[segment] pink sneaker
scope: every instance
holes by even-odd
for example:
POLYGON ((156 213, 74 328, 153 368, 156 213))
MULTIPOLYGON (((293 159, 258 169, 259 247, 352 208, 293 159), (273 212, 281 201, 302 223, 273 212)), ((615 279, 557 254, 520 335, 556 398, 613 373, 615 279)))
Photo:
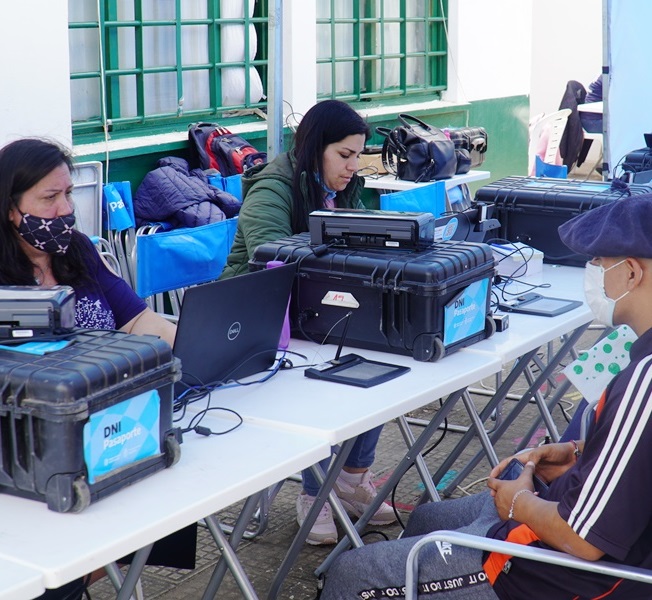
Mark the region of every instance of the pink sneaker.
MULTIPOLYGON (((322 508, 306 539, 307 543, 313 545, 331 545, 336 544, 338 539, 336 527, 329 502, 327 500, 322 508)), ((309 511, 312 507, 316 498, 307 494, 299 494, 296 502, 297 516, 297 521, 300 527, 303 524, 309 511)))
MULTIPOLYGON (((349 513, 357 517, 360 517, 377 494, 371 471, 364 472, 362 480, 357 486, 353 486, 345 481, 340 474, 334 485, 334 489, 342 504, 349 513)), ((396 521, 396 516, 391 506, 384 501, 370 520, 369 523, 373 525, 387 525, 396 521)))

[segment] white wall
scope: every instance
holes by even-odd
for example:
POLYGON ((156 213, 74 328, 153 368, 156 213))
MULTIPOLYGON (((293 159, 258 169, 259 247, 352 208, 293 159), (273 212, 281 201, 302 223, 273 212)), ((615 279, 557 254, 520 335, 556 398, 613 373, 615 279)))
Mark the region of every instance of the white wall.
POLYGON ((602 0, 534 0, 532 38, 531 96, 530 103, 532 116, 544 112, 552 112, 557 111, 568 80, 576 80, 584 84, 587 89, 590 83, 601 73, 602 59, 602 0))
POLYGON ((315 66, 317 58, 316 39, 316 0, 285 0, 283 5, 284 21, 284 42, 283 46, 284 60, 284 77, 283 94, 286 101, 283 111, 284 115, 288 115, 292 111, 299 115, 305 114, 307 110, 315 104, 317 87, 315 66))
POLYGON ((444 100, 458 102, 530 94, 531 115, 557 110, 567 82, 573 78, 588 86, 602 70, 602 0, 470 0, 449 0, 449 88, 443 95, 444 100))
POLYGON ((476 100, 529 94, 530 81, 532 25, 532 0, 449 0, 449 42, 448 89, 443 96, 444 100, 452 102, 467 102, 476 100))
POLYGON ((48 137, 68 146, 72 143, 70 103, 68 34, 67 29, 67 0, 22 0, 9 2, 4 0, 0 22, 0 79, 2 83, 2 99, 0 103, 0 146, 16 138, 28 136, 48 137))
MULTIPOLYGON (((531 93, 531 113, 556 110, 567 80, 576 79, 588 85, 600 70, 602 62, 602 0, 449 0, 450 28, 449 90, 444 94, 444 101, 461 102, 531 93)), ((22 0, 5 3, 0 21, 0 77, 3 91, 0 106, 0 144, 25 135, 49 136, 67 144, 71 143, 67 18, 67 0, 22 0)), ((285 40, 285 73, 284 96, 298 112, 304 112, 315 102, 315 25, 315 0, 285 0, 284 20, 285 40)))

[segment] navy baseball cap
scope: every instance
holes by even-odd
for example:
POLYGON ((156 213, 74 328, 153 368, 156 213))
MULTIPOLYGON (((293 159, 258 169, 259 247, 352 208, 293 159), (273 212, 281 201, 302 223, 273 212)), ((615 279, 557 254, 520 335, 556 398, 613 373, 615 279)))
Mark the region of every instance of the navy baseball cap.
POLYGON ((625 256, 643 258, 652 258, 652 194, 643 194, 618 200, 587 211, 569 220, 558 228, 560 239, 571 251, 591 257, 616 257, 625 256))

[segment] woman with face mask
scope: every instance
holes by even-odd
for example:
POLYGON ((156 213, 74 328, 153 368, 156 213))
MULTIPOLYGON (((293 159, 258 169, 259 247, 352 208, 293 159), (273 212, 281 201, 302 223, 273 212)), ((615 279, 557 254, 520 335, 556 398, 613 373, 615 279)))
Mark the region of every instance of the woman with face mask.
POLYGON ((128 333, 157 335, 172 345, 177 327, 149 309, 124 281, 107 267, 91 242, 86 236, 74 229, 75 219, 72 197, 73 184, 71 177, 73 166, 71 156, 56 144, 36 139, 20 139, 0 149, 0 233, 2 241, 0 245, 0 285, 27 285, 52 286, 58 284, 72 286, 76 296, 76 327, 96 329, 118 329, 128 333))
MULTIPOLYGON (((80 328, 95 329, 118 329, 126 333, 157 335, 173 346, 176 327, 148 308, 123 279, 109 269, 88 237, 74 229, 75 219, 72 197, 73 183, 70 175, 74 167, 69 153, 56 144, 38 139, 20 139, 0 148, 0 285, 43 286, 66 285, 74 288, 76 299, 75 325, 80 328)), ((190 526, 156 543, 147 563, 179 568, 194 568, 197 526, 190 526)), ((86 581, 78 580, 58 589, 46 591, 43 600, 75 600, 81 597, 86 581)), ((102 570, 91 575, 93 580, 104 574, 102 570)))

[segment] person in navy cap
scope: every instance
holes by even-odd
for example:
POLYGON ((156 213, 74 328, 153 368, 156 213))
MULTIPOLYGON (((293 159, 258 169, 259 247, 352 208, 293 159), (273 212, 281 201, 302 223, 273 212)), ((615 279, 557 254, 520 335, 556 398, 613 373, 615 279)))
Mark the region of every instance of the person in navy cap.
POLYGON ((623 199, 586 212, 572 219, 558 228, 561 241, 571 250, 593 258, 586 264, 585 283, 586 299, 597 320, 607 326, 622 324, 626 308, 615 310, 622 304, 632 304, 624 300, 642 278, 644 261, 652 258, 652 240, 646 227, 652 220, 652 195, 647 194, 623 199), (604 288, 608 279, 611 295, 604 288))
MULTIPOLYGON (((320 600, 340 600, 404 596, 406 560, 409 551, 423 535, 435 530, 451 529, 542 548, 551 548, 593 561, 601 559, 632 566, 652 568, 652 430, 652 240, 647 231, 652 219, 652 195, 622 199, 579 215, 559 228, 561 240, 572 250, 591 258, 585 269, 586 299, 597 319, 611 325, 626 324, 639 336, 630 349, 630 364, 614 377, 599 401, 586 440, 549 444, 520 452, 517 459, 526 464, 519 478, 509 481, 497 478, 513 456, 504 460, 491 471, 486 492, 465 498, 425 504, 414 510, 401 540, 371 544, 342 554, 328 572, 320 600), (532 477, 535 473, 550 484, 547 491, 535 494, 532 477)), ((419 563, 419 598, 527 600, 570 600, 575 598, 642 599, 652 597, 650 585, 489 552, 443 544, 432 544, 423 549, 419 563)))

